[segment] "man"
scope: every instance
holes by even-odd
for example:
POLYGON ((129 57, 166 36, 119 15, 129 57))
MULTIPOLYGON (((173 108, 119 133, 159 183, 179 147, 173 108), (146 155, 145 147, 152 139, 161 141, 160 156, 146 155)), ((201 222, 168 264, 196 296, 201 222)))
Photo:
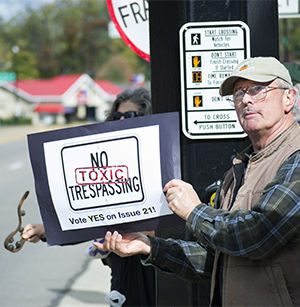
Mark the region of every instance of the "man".
POLYGON ((186 221, 187 229, 197 238, 197 242, 188 242, 177 240, 167 240, 155 237, 148 237, 139 233, 124 235, 107 233, 104 244, 97 244, 97 248, 113 251, 123 256, 139 253, 147 255, 144 264, 152 264, 163 270, 175 273, 187 279, 195 279, 211 277, 211 304, 217 306, 287 306, 300 305, 300 272, 299 268, 300 252, 300 128, 294 119, 293 110, 296 105, 296 95, 289 73, 281 63, 272 57, 258 57, 244 60, 236 67, 231 76, 224 80, 220 88, 221 96, 232 95, 234 106, 241 125, 250 138, 252 145, 234 159, 232 168, 225 175, 216 203, 220 209, 214 208, 202 203, 191 185, 180 180, 175 179, 166 184, 164 190, 171 210, 186 221))

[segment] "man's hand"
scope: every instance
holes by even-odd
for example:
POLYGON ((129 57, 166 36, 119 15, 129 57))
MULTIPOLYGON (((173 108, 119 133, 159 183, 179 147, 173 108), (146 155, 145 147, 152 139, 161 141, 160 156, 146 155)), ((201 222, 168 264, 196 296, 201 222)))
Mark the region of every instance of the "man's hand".
POLYGON ((133 256, 131 255, 142 254, 149 255, 151 251, 150 242, 149 238, 144 234, 139 232, 137 233, 133 233, 121 235, 116 230, 113 234, 108 231, 105 236, 105 240, 103 244, 98 242, 93 243, 97 248, 103 251, 111 251, 122 257, 133 256))
POLYGON ((173 179, 166 184, 164 188, 164 192, 166 193, 166 199, 169 205, 169 208, 177 215, 185 220, 187 220, 190 214, 196 206, 200 204, 201 202, 197 194, 191 185, 181 180, 177 179, 173 179))
POLYGON ((45 240, 46 238, 45 230, 43 224, 27 224, 24 229, 22 233, 22 238, 29 242, 36 243, 42 239, 45 240))

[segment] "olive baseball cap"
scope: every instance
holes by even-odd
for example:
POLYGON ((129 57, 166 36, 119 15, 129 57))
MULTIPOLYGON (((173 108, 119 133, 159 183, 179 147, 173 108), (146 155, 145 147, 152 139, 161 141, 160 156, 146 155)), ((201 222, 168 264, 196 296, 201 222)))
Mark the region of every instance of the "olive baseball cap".
POLYGON ((230 76, 223 81, 220 87, 219 92, 221 96, 232 95, 235 83, 239 78, 243 78, 249 80, 259 82, 269 82, 277 78, 280 78, 292 85, 292 81, 289 72, 284 65, 279 62, 276 58, 272 57, 255 57, 246 59, 239 63, 230 76))

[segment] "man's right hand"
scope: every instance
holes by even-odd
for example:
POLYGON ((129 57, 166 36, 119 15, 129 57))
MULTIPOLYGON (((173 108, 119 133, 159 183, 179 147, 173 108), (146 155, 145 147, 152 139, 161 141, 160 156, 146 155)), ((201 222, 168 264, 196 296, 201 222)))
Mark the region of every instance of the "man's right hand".
POLYGON ((149 255, 151 251, 150 241, 148 237, 144 234, 140 232, 121 235, 116 230, 113 234, 108 231, 105 236, 105 240, 103 244, 98 242, 94 242, 94 245, 99 249, 103 251, 109 251, 113 252, 122 257, 132 256, 133 255, 140 254, 149 255))

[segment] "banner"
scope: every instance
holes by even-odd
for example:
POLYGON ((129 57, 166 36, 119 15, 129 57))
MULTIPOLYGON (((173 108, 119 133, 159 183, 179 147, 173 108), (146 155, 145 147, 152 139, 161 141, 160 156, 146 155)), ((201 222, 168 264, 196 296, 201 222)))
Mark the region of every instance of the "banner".
POLYGON ((163 191, 164 185, 171 179, 181 177, 180 168, 179 126, 178 113, 166 113, 116 121, 87 125, 33 134, 28 135, 28 145, 35 183, 37 197, 42 218, 45 227, 48 244, 55 245, 72 244, 103 237, 107 230, 113 231, 117 229, 120 233, 155 229, 163 222, 164 227, 172 224, 176 218, 169 209, 163 191))

